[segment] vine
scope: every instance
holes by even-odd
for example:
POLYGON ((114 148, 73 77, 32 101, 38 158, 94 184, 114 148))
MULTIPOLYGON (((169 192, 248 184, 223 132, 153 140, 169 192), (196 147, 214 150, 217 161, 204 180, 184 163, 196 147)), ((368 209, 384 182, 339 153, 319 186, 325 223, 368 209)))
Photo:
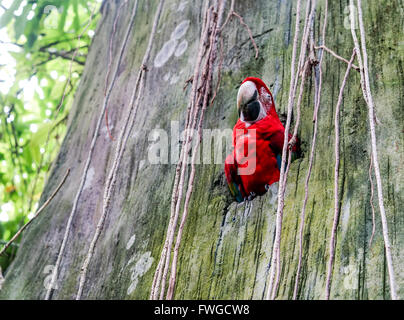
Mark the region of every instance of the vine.
POLYGON ((199 71, 203 56, 206 50, 205 43, 207 41, 210 21, 212 13, 212 7, 208 8, 209 0, 205 0, 204 19, 202 29, 202 36, 200 41, 197 59, 194 70, 194 74, 192 80, 192 87, 187 109, 187 115, 185 127, 186 129, 186 136, 183 141, 178 164, 177 163, 173 188, 172 195, 170 213, 171 213, 164 246, 160 258, 158 265, 155 272, 150 295, 150 299, 163 299, 165 291, 165 284, 169 267, 171 252, 175 229, 178 219, 178 211, 176 206, 178 199, 182 197, 182 190, 180 194, 180 180, 183 180, 183 172, 182 168, 185 151, 188 147, 188 137, 191 118, 194 108, 199 77, 199 71), (161 291, 159 295, 160 285, 161 287, 161 291))
MULTIPOLYGON (((125 0, 125 1, 121 3, 118 9, 114 20, 112 33, 110 38, 109 45, 109 52, 107 72, 105 77, 104 90, 104 98, 106 97, 108 88, 108 82, 112 64, 112 58, 113 40, 115 37, 117 25, 121 11, 122 7, 127 4, 127 0, 125 0)), ((107 131, 110 139, 113 141, 114 139, 111 133, 111 131, 109 127, 108 116, 108 108, 106 108, 105 113, 105 119, 107 131)))
POLYGON ((389 238, 387 219, 384 205, 383 192, 379 166, 377 150, 377 141, 375 129, 375 123, 377 121, 373 99, 370 89, 370 84, 368 66, 368 60, 362 11, 361 4, 361 0, 357 0, 359 25, 361 41, 361 46, 360 46, 355 30, 355 21, 353 0, 350 0, 350 9, 351 31, 355 47, 356 55, 357 55, 361 72, 361 86, 364 98, 368 106, 369 114, 368 112, 371 141, 371 152, 372 160, 376 181, 380 214, 382 222, 382 226, 385 251, 389 276, 390 290, 391 298, 395 300, 399 299, 397 294, 395 276, 391 252, 391 246, 389 238))
MULTIPOLYGON (((286 181, 287 175, 285 175, 285 170, 288 145, 288 137, 291 121, 292 111, 296 93, 295 78, 296 78, 295 71, 297 44, 299 35, 300 15, 301 0, 297 0, 296 17, 294 38, 292 51, 291 68, 291 74, 289 96, 288 100, 287 117, 284 136, 284 142, 282 150, 282 156, 278 192, 278 204, 276 218, 276 226, 275 237, 273 245, 269 283, 266 294, 266 299, 275 299, 276 291, 278 280, 278 276, 280 272, 280 250, 281 234, 284 200, 284 185, 286 181), (275 281, 275 274, 277 279, 275 281)), ((307 7, 309 4, 309 0, 307 2, 307 7)))
POLYGON ((4 246, 0 252, 0 256, 4 253, 9 246, 13 244, 13 243, 24 230, 36 219, 39 215, 49 204, 56 195, 63 185, 67 178, 70 172, 70 167, 66 172, 64 176, 59 184, 55 190, 51 195, 36 212, 34 216, 24 225, 20 228, 8 242, 4 244, 4 246))
MULTIPOLYGON (((357 37, 354 24, 353 0, 350 0, 351 7, 350 18, 354 49, 349 61, 328 48, 325 43, 325 37, 327 24, 328 4, 326 0, 321 41, 321 45, 314 47, 313 33, 313 19, 317 5, 316 0, 307 0, 305 18, 301 41, 299 59, 297 55, 300 27, 301 0, 297 0, 295 30, 292 50, 290 82, 285 130, 279 181, 275 236, 273 244, 268 287, 266 287, 265 299, 275 299, 279 288, 281 273, 281 254, 282 224, 288 175, 290 169, 293 146, 296 142, 301 119, 301 107, 306 81, 312 68, 318 67, 319 78, 315 88, 313 116, 313 131, 311 149, 304 188, 304 197, 301 209, 298 233, 299 241, 299 251, 298 262, 294 284, 293 299, 297 299, 302 265, 304 228, 310 181, 314 160, 318 127, 318 114, 320 106, 322 86, 322 66, 324 51, 348 65, 346 69, 339 91, 334 117, 335 139, 334 151, 335 155, 334 178, 334 213, 329 245, 329 253, 325 286, 325 298, 330 299, 331 284, 336 248, 336 237, 341 204, 339 188, 340 150, 340 112, 345 88, 351 69, 359 71, 363 97, 368 107, 368 111, 371 141, 371 155, 369 169, 370 193, 370 203, 372 211, 372 232, 369 243, 371 246, 375 233, 375 211, 373 203, 374 192, 373 188, 372 169, 374 170, 383 232, 383 237, 392 299, 398 299, 383 195, 377 151, 377 143, 375 127, 378 121, 375 112, 375 107, 370 87, 365 35, 361 0, 357 0, 360 36, 360 43, 357 37), (292 137, 288 142, 297 91, 299 90, 296 103, 297 116, 293 131, 292 137), (320 50, 318 61, 315 57, 315 50, 320 50), (357 56, 359 67, 353 63, 357 56)), ((163 248, 154 275, 149 299, 172 299, 175 291, 179 253, 184 229, 189 213, 189 206, 194 187, 196 171, 195 162, 202 137, 202 128, 207 107, 214 103, 220 84, 223 55, 223 44, 222 31, 234 15, 245 28, 255 50, 256 59, 259 52, 250 29, 241 16, 234 11, 234 0, 232 0, 227 18, 222 24, 227 0, 205 0, 202 27, 197 58, 193 72, 191 93, 188 100, 185 127, 185 136, 182 142, 180 156, 175 172, 170 209, 170 216, 163 248), (212 94, 214 70, 219 46, 220 54, 216 87, 212 94), (189 152, 193 151, 190 164, 189 152)), ((81 300, 89 267, 99 238, 109 211, 120 165, 130 133, 133 127, 139 103, 143 95, 147 65, 163 6, 165 0, 160 0, 155 16, 147 48, 139 70, 131 97, 128 111, 115 148, 114 158, 105 183, 101 215, 99 219, 86 256, 81 267, 79 285, 76 298, 81 300)), ((79 185, 67 223, 64 235, 57 257, 50 285, 45 298, 50 300, 58 276, 58 272, 87 175, 104 114, 109 138, 114 141, 108 123, 108 102, 116 80, 118 71, 135 19, 138 1, 135 2, 111 81, 109 79, 112 67, 112 46, 120 13, 129 1, 125 0, 117 9, 109 45, 109 61, 106 74, 102 110, 92 137, 91 144, 79 185)), ((64 183, 69 173, 70 168, 56 190, 37 212, 32 220, 22 227, 0 252, 0 256, 50 202, 64 183)), ((58 110, 63 103, 69 75, 58 110)), ((74 61, 76 51, 70 61, 74 61)))
POLYGON ((82 295, 83 290, 89 265, 95 249, 96 244, 101 233, 108 211, 114 187, 116 182, 117 174, 125 147, 135 120, 136 114, 140 99, 143 93, 145 73, 147 69, 147 65, 160 17, 165 0, 160 0, 160 2, 156 12, 152 29, 147 48, 140 68, 131 99, 129 113, 120 134, 115 152, 115 156, 113 164, 108 176, 104 191, 102 214, 99 220, 86 257, 82 266, 80 275, 79 288, 77 293, 76 300, 80 300, 82 295), (136 99, 135 98, 137 91, 138 93, 136 99), (127 129, 129 125, 129 131, 127 129))
POLYGON ((129 24, 121 47, 117 64, 115 68, 112 80, 108 87, 107 94, 104 98, 101 114, 100 114, 91 142, 90 148, 81 178, 79 187, 74 200, 71 212, 69 216, 61 246, 58 253, 55 266, 52 273, 51 281, 46 293, 45 300, 49 300, 51 297, 57 279, 58 271, 68 239, 73 219, 77 209, 79 199, 83 190, 96 142, 100 129, 104 113, 108 103, 111 92, 114 87, 117 76, 119 66, 123 56, 133 24, 137 9, 137 0, 133 8, 129 24))
MULTIPOLYGON (((320 94, 322 86, 322 65, 324 53, 323 55, 323 51, 320 56, 318 68, 319 72, 319 77, 318 86, 317 90, 315 94, 315 103, 313 113, 313 120, 314 124, 312 141, 311 150, 309 158, 309 162, 306 176, 304 189, 305 193, 301 211, 300 219, 299 236, 299 250, 298 265, 295 278, 295 282, 293 295, 293 299, 296 300, 297 298, 301 267, 302 262, 303 248, 303 235, 305 224, 305 212, 307 204, 308 199, 309 185, 310 178, 314 160, 314 156, 316 144, 318 124, 318 112, 320 104, 320 100, 321 96, 320 94)), ((322 45, 325 45, 325 38, 327 22, 328 10, 328 0, 325 1, 324 19, 322 33, 322 45)))
MULTIPOLYGON (((265 299, 275 299, 280 281, 280 253, 281 233, 285 193, 288 174, 291 162, 291 148, 295 144, 301 116, 300 107, 306 75, 309 66, 315 66, 318 61, 314 58, 314 49, 320 49, 330 54, 339 60, 345 62, 348 66, 339 93, 335 116, 335 158, 334 191, 334 214, 331 234, 325 293, 325 297, 329 300, 330 292, 332 271, 335 254, 336 232, 339 216, 340 201, 339 196, 339 112, 342 101, 343 92, 350 70, 353 69, 361 73, 361 85, 365 101, 369 108, 369 121, 371 130, 372 156, 369 171, 369 177, 371 185, 372 233, 369 244, 371 244, 375 233, 375 223, 373 201, 373 186, 370 168, 374 168, 378 190, 379 204, 381 214, 386 255, 389 272, 391 293, 392 299, 397 299, 395 288, 394 272, 391 257, 391 248, 388 235, 387 222, 385 214, 379 168, 377 162, 375 124, 379 122, 374 112, 374 105, 370 90, 370 86, 368 73, 365 37, 360 0, 358 0, 358 8, 359 24, 361 35, 363 62, 360 52, 359 43, 354 30, 353 19, 353 12, 351 12, 351 29, 355 47, 350 61, 340 56, 325 45, 325 34, 327 22, 328 6, 328 1, 326 1, 322 34, 322 44, 315 47, 312 39, 310 45, 307 44, 309 28, 308 23, 312 18, 316 5, 316 0, 311 0, 311 12, 308 16, 310 0, 307 0, 306 15, 298 65, 296 73, 295 72, 295 65, 300 14, 301 1, 297 1, 295 33, 293 44, 291 66, 291 75, 285 132, 279 183, 275 239, 273 245, 270 276, 265 299), (301 77, 298 100, 296 105, 297 117, 292 137, 288 145, 287 141, 299 77, 301 77), (307 46, 311 47, 309 57, 305 60, 307 46), (356 55, 358 57, 359 67, 353 63, 356 55)), ((319 80, 316 89, 313 115, 314 129, 311 150, 305 184, 305 194, 300 217, 299 238, 299 255, 293 295, 293 299, 297 298, 301 270, 303 246, 303 237, 305 214, 308 197, 309 182, 313 165, 318 126, 318 112, 320 104, 322 81, 322 70, 323 52, 321 52, 319 63, 319 80)), ((353 4, 351 0, 351 9, 353 4)))
POLYGON ((336 236, 336 232, 339 218, 340 202, 339 195, 339 176, 340 154, 339 150, 340 142, 339 115, 340 111, 340 107, 342 103, 343 93, 352 64, 356 54, 354 50, 341 85, 335 112, 334 124, 335 126, 335 159, 334 182, 334 214, 333 221, 332 230, 329 249, 329 259, 327 269, 327 276, 326 280, 325 297, 327 301, 330 296, 330 291, 332 271, 335 253, 336 236))
POLYGON ((172 299, 174 294, 176 279, 178 257, 183 231, 189 212, 189 205, 193 189, 195 174, 195 161, 201 138, 203 121, 207 106, 214 101, 219 85, 223 53, 223 44, 221 34, 228 21, 234 16, 238 18, 240 22, 247 30, 258 57, 258 49, 252 36, 251 31, 240 15, 234 11, 234 0, 231 3, 230 10, 224 23, 222 23, 226 0, 220 0, 209 6, 209 0, 205 1, 201 36, 197 58, 192 79, 192 87, 187 109, 187 114, 185 128, 185 137, 182 143, 179 161, 176 168, 172 195, 170 220, 163 249, 154 276, 150 295, 150 299, 172 299), (172 248, 176 231, 184 192, 185 179, 187 167, 187 157, 195 140, 191 162, 191 169, 187 184, 184 204, 175 242, 174 249, 172 248), (219 42, 221 46, 221 55, 219 63, 218 80, 213 98, 209 101, 211 93, 214 66, 217 56, 217 49, 219 42), (171 262, 171 268, 168 286, 166 293, 166 284, 171 262), (197 137, 194 137, 194 130, 197 130, 197 137))

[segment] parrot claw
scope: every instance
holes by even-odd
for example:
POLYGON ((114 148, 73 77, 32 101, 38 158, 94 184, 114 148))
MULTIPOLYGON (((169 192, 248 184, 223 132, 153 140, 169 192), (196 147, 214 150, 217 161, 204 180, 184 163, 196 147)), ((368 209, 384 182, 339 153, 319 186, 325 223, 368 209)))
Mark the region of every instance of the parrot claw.
POLYGON ((248 197, 248 201, 252 201, 256 195, 256 193, 252 192, 250 192, 250 195, 248 197))

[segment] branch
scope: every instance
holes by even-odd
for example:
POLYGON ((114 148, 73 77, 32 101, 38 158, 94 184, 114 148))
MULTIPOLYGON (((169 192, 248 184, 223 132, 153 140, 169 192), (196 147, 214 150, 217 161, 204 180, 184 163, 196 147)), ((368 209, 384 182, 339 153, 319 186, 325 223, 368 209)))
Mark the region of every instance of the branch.
MULTIPOLYGON (((324 45, 319 45, 321 46, 317 46, 313 47, 317 50, 318 49, 323 49, 328 52, 339 60, 340 60, 348 64, 349 62, 348 60, 340 56, 332 50, 327 47, 324 45)), ((360 68, 354 64, 352 64, 352 68, 356 70, 356 71, 360 71, 360 68)))
POLYGON ((70 168, 68 169, 67 169, 66 173, 62 180, 58 186, 52 194, 45 202, 37 211, 32 219, 27 222, 24 226, 20 228, 12 238, 8 241, 0 252, 0 257, 6 250, 18 237, 38 216, 48 205, 51 201, 56 195, 66 180, 70 172, 70 168))
MULTIPOLYGON (((28 212, 30 212, 32 207, 33 199, 36 187, 42 167, 43 167, 44 159, 46 153, 42 153, 40 159, 39 164, 37 168, 35 177, 34 181, 32 185, 31 193, 28 208, 28 212)), ((63 118, 53 125, 50 129, 47 136, 45 144, 45 150, 46 150, 49 143, 50 137, 55 128, 68 117, 68 113, 63 118)), ((74 87, 70 86, 70 91, 66 94, 68 95, 72 92, 73 88, 74 87)))
MULTIPOLYGON (((77 38, 67 38, 69 39, 65 39, 54 41, 45 45, 41 47, 40 48, 39 50, 41 51, 49 48, 53 46, 61 43, 73 41, 78 40, 77 38)), ((83 38, 85 37, 80 37, 83 38)), ((88 38, 87 36, 86 38, 88 38)), ((87 46, 88 48, 88 45, 87 46)))
POLYGON ((24 46, 15 42, 9 42, 1 40, 0 39, 0 43, 3 44, 8 44, 20 47, 21 48, 25 47, 24 46))
MULTIPOLYGON (((48 59, 45 63, 46 63, 54 59, 54 57, 59 57, 66 60, 73 61, 81 65, 85 65, 85 62, 79 60, 73 56, 70 56, 68 53, 72 52, 66 52, 58 51, 52 52, 48 50, 42 49, 41 49, 38 51, 46 53, 50 55, 50 59, 48 59)), ((74 50, 78 50, 78 49, 87 47, 89 46, 81 46, 83 47, 78 47, 74 50)), ((41 63, 35 66, 38 66, 44 63, 42 62, 42 63, 41 63)))
MULTIPOLYGON (((8 242, 3 240, 0 240, 0 244, 3 245, 9 244, 8 243, 8 242)), ((12 246, 19 247, 19 244, 17 243, 11 243, 10 245, 12 246)))
POLYGON ((234 11, 234 0, 232 0, 231 5, 230 11, 223 25, 219 30, 219 33, 221 33, 224 28, 229 21, 232 17, 232 16, 236 16, 239 20, 241 24, 245 27, 248 33, 250 39, 255 49, 256 53, 255 57, 257 60, 259 52, 259 51, 254 39, 254 37, 252 34, 251 30, 244 20, 243 17, 234 11))

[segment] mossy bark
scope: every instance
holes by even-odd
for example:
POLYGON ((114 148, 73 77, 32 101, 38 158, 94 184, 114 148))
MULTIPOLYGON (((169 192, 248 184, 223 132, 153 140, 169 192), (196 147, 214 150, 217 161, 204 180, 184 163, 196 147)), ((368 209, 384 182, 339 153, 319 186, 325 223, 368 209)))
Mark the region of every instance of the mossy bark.
MULTIPOLYGON (((146 85, 131 135, 120 166, 112 204, 90 265, 82 298, 127 299, 148 299, 153 276, 162 248, 168 223, 175 164, 152 165, 148 160, 149 134, 155 128, 165 129, 170 134, 171 121, 178 121, 182 129, 190 89, 183 90, 184 83, 192 75, 201 29, 202 1, 182 1, 166 0, 146 76, 146 85), (161 53, 158 64, 155 58, 178 25, 187 20, 191 22, 184 35, 177 29, 176 52, 161 53)), ((266 288, 275 228, 276 199, 272 192, 249 203, 237 204, 231 200, 223 173, 223 164, 199 164, 195 184, 180 251, 175 299, 262 299, 266 288)), ((72 171, 62 190, 25 233, 16 258, 6 272, 0 298, 43 299, 50 273, 46 266, 54 265, 81 176, 102 103, 110 36, 119 1, 107 1, 103 7, 103 11, 69 119, 68 131, 41 198, 44 203, 69 167, 72 171)), ((376 235, 369 248, 372 225, 368 171, 370 154, 367 108, 362 96, 359 73, 352 70, 345 90, 341 113, 341 206, 331 290, 331 299, 389 299, 389 286, 379 214, 376 201, 376 235)), ((377 127, 378 147, 389 230, 399 296, 404 297, 404 277, 402 266, 404 262, 403 160, 403 32, 402 1, 372 0, 363 3, 372 90, 380 123, 377 127)), ((220 88, 214 103, 207 111, 204 127, 214 129, 232 128, 237 118, 235 103, 239 82, 247 76, 260 76, 273 92, 278 112, 285 112, 288 94, 296 1, 236 1, 236 11, 242 15, 251 29, 260 51, 259 58, 254 60, 254 49, 243 26, 234 18, 224 30, 224 60, 220 88)), ((320 299, 324 297, 325 279, 333 212, 334 138, 334 109, 346 65, 325 52, 317 145, 308 201, 301 278, 298 297, 302 299, 320 299)), ((72 299, 77 292, 80 269, 102 210, 104 183, 114 155, 116 141, 109 140, 105 124, 98 137, 93 158, 66 248, 53 299, 72 299)), ((300 134, 304 156, 292 163, 287 186, 281 248, 282 265, 278 299, 292 298, 298 255, 298 228, 313 129, 312 121, 315 71, 305 87, 300 134)), ((128 112, 128 103, 147 43, 158 1, 140 1, 133 31, 122 62, 108 108, 113 135, 117 137, 128 112)), ((349 59, 353 46, 350 30, 345 28, 348 1, 330 1, 326 45, 349 59)), ((114 57, 118 53, 134 2, 130 1, 129 7, 121 13, 114 43, 114 57)), ((313 36, 318 42, 325 1, 318 1, 313 36)))

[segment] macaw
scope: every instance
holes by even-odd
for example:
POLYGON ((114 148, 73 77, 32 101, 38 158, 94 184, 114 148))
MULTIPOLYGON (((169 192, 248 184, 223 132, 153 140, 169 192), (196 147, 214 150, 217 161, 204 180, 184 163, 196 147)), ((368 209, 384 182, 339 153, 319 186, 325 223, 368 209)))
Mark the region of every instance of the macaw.
MULTIPOLYGON (((227 156, 225 163, 225 173, 230 191, 237 202, 242 202, 246 199, 251 200, 258 195, 262 195, 266 193, 270 185, 279 181, 282 149, 284 140, 284 127, 281 122, 276 111, 273 97, 269 89, 261 79, 253 77, 248 77, 242 83, 239 89, 237 97, 237 106, 239 118, 233 129, 233 152, 227 156)), ((299 151, 299 141, 297 141, 292 148, 292 155, 296 156, 299 151)), ((289 133, 289 141, 293 135, 289 133)))

